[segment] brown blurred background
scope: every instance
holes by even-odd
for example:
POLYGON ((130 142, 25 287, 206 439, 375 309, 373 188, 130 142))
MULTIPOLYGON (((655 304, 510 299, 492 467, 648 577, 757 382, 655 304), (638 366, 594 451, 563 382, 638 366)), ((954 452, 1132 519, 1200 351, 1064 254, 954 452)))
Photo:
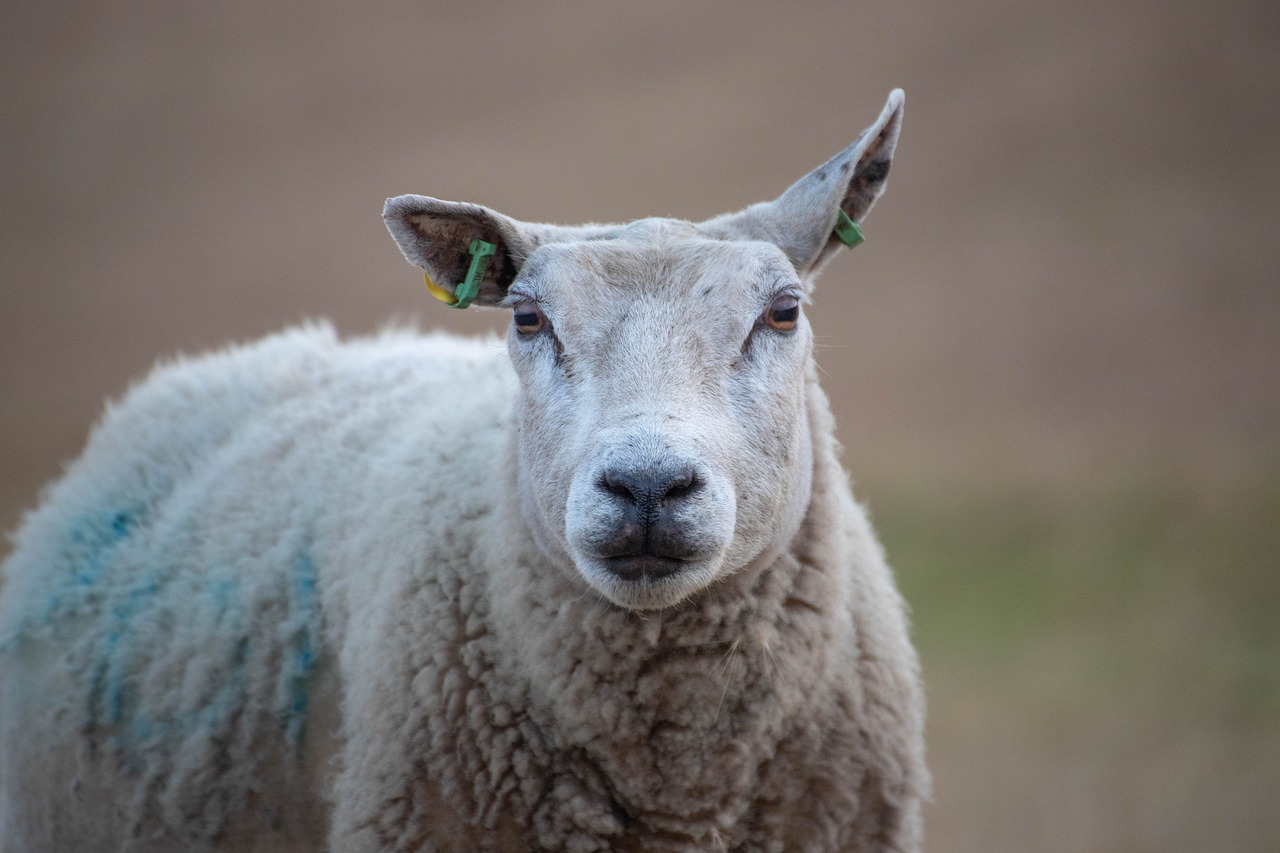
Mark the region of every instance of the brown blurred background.
POLYGON ((932 850, 1274 850, 1280 829, 1280 215, 1280 8, 1272 2, 777 3, 670 2, 569 4, 10 2, 0 36, 0 525, 12 531, 41 486, 77 453, 105 398, 118 396, 159 357, 254 337, 304 318, 330 316, 343 333, 368 333, 393 318, 470 331, 501 327, 504 316, 437 307, 389 240, 378 215, 384 197, 408 191, 487 204, 518 218, 573 223, 668 215, 696 220, 771 197, 853 139, 896 85, 907 89, 906 123, 887 194, 867 223, 868 243, 827 268, 812 313, 856 488, 872 509, 913 610, 930 693, 931 754, 938 792, 928 814, 932 850))

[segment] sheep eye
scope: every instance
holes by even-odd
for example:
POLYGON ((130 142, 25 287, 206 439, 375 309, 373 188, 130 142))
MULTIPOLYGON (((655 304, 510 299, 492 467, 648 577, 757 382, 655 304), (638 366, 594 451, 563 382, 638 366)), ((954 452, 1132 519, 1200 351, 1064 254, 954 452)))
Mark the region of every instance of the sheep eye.
POLYGON ((536 304, 530 301, 523 301, 513 306, 513 321, 517 332, 523 335, 533 334, 542 330, 546 324, 546 317, 536 304))
POLYGON ((797 296, 786 294, 775 298, 765 313, 765 322, 771 327, 780 331, 790 331, 794 329, 798 322, 800 310, 800 301, 797 296))

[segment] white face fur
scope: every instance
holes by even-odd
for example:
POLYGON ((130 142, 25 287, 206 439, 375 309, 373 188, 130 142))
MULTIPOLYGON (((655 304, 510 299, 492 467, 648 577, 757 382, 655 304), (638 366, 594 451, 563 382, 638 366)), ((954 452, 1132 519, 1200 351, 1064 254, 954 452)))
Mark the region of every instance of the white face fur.
POLYGON ((688 224, 649 220, 632 224, 610 239, 545 245, 530 257, 503 302, 514 312, 507 345, 520 381, 518 405, 521 492, 526 517, 545 550, 569 560, 594 588, 616 604, 636 610, 670 606, 758 557, 771 545, 784 545, 795 533, 808 500, 811 457, 803 387, 813 339, 801 305, 806 292, 794 267, 777 247, 763 243, 711 240, 688 224))
POLYGON ((520 495, 525 518, 543 552, 619 606, 640 610, 672 606, 787 545, 798 528, 809 499, 813 460, 804 397, 813 340, 803 309, 814 275, 840 246, 835 230, 842 213, 859 223, 882 192, 901 125, 903 94, 895 89, 876 122, 846 149, 799 181, 777 199, 700 223, 653 219, 622 225, 573 228, 520 222, 481 206, 410 195, 388 199, 383 216, 406 259, 425 270, 437 293, 453 297, 470 266, 473 239, 493 244, 494 254, 480 281, 475 303, 512 311, 507 347, 519 379, 517 407, 520 495))

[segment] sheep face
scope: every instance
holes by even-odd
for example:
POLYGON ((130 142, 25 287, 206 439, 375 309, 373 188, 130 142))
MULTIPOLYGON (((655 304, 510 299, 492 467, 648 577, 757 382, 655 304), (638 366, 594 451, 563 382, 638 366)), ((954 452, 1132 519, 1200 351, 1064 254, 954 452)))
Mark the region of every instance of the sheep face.
POLYGON ((743 567, 794 535, 808 500, 811 460, 803 390, 813 339, 801 305, 806 292, 795 268, 775 245, 761 242, 713 240, 686 223, 647 219, 623 228, 609 239, 546 244, 531 255, 503 301, 514 313, 507 344, 521 384, 517 406, 520 486, 525 516, 544 549, 574 567, 589 584, 616 604, 633 609, 665 608, 743 567))

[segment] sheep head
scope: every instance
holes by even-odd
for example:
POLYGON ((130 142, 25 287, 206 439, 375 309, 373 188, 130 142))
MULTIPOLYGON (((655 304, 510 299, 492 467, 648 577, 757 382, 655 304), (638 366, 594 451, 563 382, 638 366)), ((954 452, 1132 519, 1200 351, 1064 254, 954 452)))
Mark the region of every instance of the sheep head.
POLYGON ((644 219, 624 225, 565 227, 520 222, 481 206, 409 195, 388 199, 383 215, 401 250, 447 297, 470 271, 478 287, 475 303, 512 311, 506 343, 519 381, 515 405, 519 459, 517 475, 524 517, 541 550, 619 606, 639 610, 669 607, 787 546, 799 528, 810 498, 812 451, 805 401, 812 360, 812 335, 804 313, 815 274, 840 245, 835 230, 842 213, 858 223, 882 192, 901 123, 903 94, 895 89, 880 116, 852 145, 793 185, 780 198, 698 224, 668 219, 644 219), (470 251, 478 238, 494 248, 492 260, 477 268, 470 251))

